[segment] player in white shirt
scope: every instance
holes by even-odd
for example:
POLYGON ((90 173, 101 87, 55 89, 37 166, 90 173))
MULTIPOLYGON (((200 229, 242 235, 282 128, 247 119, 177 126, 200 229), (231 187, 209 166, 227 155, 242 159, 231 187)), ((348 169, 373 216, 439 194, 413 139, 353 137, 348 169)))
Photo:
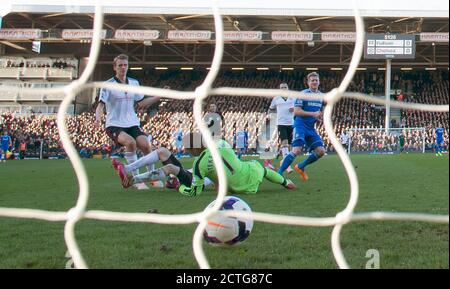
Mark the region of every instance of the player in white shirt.
POLYGON ((208 107, 208 110, 204 117, 204 120, 211 133, 214 138, 222 138, 224 135, 223 128, 225 128, 225 119, 222 114, 218 111, 217 104, 215 103, 210 103, 208 107))
POLYGON ((340 136, 340 142, 345 149, 348 150, 349 140, 349 134, 344 130, 340 136))
MULTIPOLYGON (((292 138, 294 117, 294 108, 295 98, 290 97, 286 98, 281 96, 276 96, 272 101, 269 108, 269 112, 276 110, 277 114, 277 123, 278 135, 281 142, 281 151, 283 158, 290 152, 290 147, 292 142, 292 138)), ((265 166, 273 169, 273 165, 271 164, 270 160, 265 160, 265 166)), ((289 89, 288 84, 283 82, 279 87, 281 89, 289 89)), ((290 166, 287 169, 288 174, 292 172, 292 169, 290 166)))
MULTIPOLYGON (((137 109, 142 110, 146 109, 159 100, 158 96, 147 98, 140 94, 130 93, 132 92, 103 89, 100 92, 99 102, 96 111, 95 127, 99 128, 102 115, 106 106, 106 132, 110 138, 114 140, 115 143, 125 147, 125 158, 129 164, 137 160, 137 156, 136 152, 138 147, 145 156, 151 152, 151 148, 145 134, 140 127, 140 121, 136 114, 135 105, 137 109)), ((128 84, 134 86, 139 86, 139 82, 133 78, 127 77, 128 65, 128 55, 120 54, 114 59, 113 68, 116 73, 114 77, 106 81, 110 83, 128 84)), ((138 190, 148 188, 145 184, 137 186, 138 190)), ((136 170, 135 174, 140 173, 136 170)), ((151 171, 151 167, 147 168, 151 171)))

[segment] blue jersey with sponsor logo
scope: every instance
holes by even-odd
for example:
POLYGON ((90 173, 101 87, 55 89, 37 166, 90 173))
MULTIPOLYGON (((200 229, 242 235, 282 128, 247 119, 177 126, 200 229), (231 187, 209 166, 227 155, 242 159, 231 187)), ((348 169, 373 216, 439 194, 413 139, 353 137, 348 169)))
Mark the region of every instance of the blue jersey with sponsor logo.
POLYGON ((183 139, 183 133, 180 129, 179 131, 177 131, 173 134, 175 141, 181 143, 183 139))
POLYGON ((1 147, 4 148, 8 148, 11 140, 10 136, 6 135, 2 135, 4 136, 1 136, 1 147))
POLYGON ((245 131, 237 131, 235 135, 235 140, 236 148, 245 148, 247 147, 248 137, 248 133, 245 131))
MULTIPOLYGON (((307 112, 315 112, 320 111, 323 106, 323 101, 321 100, 312 100, 296 99, 294 106, 295 107, 299 107, 303 110, 307 112)), ((310 129, 314 129, 314 125, 317 120, 317 118, 309 116, 305 117, 296 115, 294 118, 294 127, 302 127, 310 129)), ((304 89, 306 90, 300 91, 304 93, 323 94, 319 91, 315 92, 313 92, 309 89, 304 89)))
POLYGON ((444 129, 442 128, 436 128, 436 136, 437 140, 441 140, 443 139, 444 129))

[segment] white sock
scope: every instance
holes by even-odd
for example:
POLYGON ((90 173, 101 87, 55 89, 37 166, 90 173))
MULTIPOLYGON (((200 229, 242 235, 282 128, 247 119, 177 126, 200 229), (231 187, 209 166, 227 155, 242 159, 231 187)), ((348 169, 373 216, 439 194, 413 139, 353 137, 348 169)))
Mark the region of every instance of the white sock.
POLYGON ((150 181, 166 180, 166 175, 164 171, 162 169, 158 169, 153 171, 140 174, 133 177, 133 183, 140 183, 150 181))
MULTIPOLYGON (((206 187, 214 184, 214 182, 210 179, 207 177, 205 177, 204 180, 204 186, 206 187)), ((188 171, 192 173, 193 171, 192 167, 191 169, 188 169, 188 171)))
MULTIPOLYGON (((147 166, 147 171, 150 172, 155 170, 155 164, 153 163, 148 165, 147 166)), ((149 155, 150 154, 154 151, 150 151, 149 155)))
POLYGON ((204 179, 204 186, 206 187, 213 184, 215 183, 210 179, 206 177, 204 179))
POLYGON ((138 175, 139 173, 139 167, 134 167, 131 169, 127 170, 127 168, 130 164, 131 164, 137 161, 137 156, 135 152, 125 152, 124 156, 127 161, 128 165, 129 164, 128 166, 126 164, 125 169, 125 170, 127 173, 132 172, 133 175, 138 175))
POLYGON ((283 158, 283 160, 288 153, 289 155, 289 147, 287 145, 283 145, 285 146, 282 146, 281 150, 283 158))
POLYGON ((154 164, 147 165, 147 168, 148 172, 154 171, 155 169, 155 164, 153 163, 154 164))
MULTIPOLYGON (((149 154, 140 158, 140 159, 134 161, 125 166, 125 171, 128 173, 134 171, 139 170, 139 168, 144 166, 153 164, 159 161, 159 159, 157 151, 155 151, 157 150, 153 151, 149 154)), ((126 153, 125 156, 127 158, 126 153)))

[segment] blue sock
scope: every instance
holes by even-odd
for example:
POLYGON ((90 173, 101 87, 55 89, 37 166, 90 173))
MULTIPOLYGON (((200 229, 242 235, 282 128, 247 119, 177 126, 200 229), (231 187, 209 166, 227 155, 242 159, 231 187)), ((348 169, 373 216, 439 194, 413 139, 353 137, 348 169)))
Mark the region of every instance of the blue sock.
POLYGON ((312 163, 313 163, 319 159, 319 158, 315 152, 312 152, 307 159, 304 160, 298 164, 298 167, 303 170, 306 166, 312 163))
POLYGON ((279 167, 278 173, 281 175, 292 163, 295 160, 296 156, 294 153, 290 152, 284 159, 282 163, 280 169, 279 167))

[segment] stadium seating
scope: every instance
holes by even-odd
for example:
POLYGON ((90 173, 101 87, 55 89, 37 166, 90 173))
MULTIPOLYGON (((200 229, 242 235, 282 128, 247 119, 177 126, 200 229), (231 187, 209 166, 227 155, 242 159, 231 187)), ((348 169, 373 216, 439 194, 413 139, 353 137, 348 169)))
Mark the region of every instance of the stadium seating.
MULTIPOLYGON (((34 113, 25 115, 12 112, 4 112, 0 111, 0 127, 9 131, 16 145, 23 140, 27 142, 30 155, 38 142, 43 141, 48 152, 64 153, 60 147, 55 115, 34 113)), ((248 143, 256 143, 257 135, 261 133, 258 129, 265 117, 271 99, 252 97, 236 97, 214 96, 207 99, 206 104, 215 102, 225 119, 226 125, 224 131, 226 140, 232 140, 237 126, 247 127, 250 139, 248 143)), ((152 118, 145 114, 139 114, 144 131, 152 135, 154 147, 164 146, 174 151, 173 134, 180 125, 184 133, 195 128, 192 113, 192 101, 186 101, 163 99, 158 114, 152 118)), ((392 90, 402 92, 403 101, 431 104, 448 104, 449 91, 448 71, 427 71, 425 72, 393 73, 392 90)), ((335 131, 339 135, 344 131, 354 128, 384 128, 385 110, 373 104, 343 98, 335 107, 332 118, 335 131)), ((276 88, 281 81, 288 82, 290 89, 299 90, 306 86, 301 82, 306 76, 306 72, 297 71, 291 72, 266 71, 262 72, 254 71, 237 72, 223 71, 213 86, 220 87, 276 88)), ((77 115, 69 116, 67 122, 72 139, 79 150, 86 149, 93 155, 103 153, 105 144, 113 145, 103 129, 93 130, 94 110, 77 115)), ((202 82, 206 73, 199 71, 187 72, 170 71, 146 76, 140 81, 144 85, 163 87, 169 85, 173 89, 185 91, 192 90, 202 82)), ((434 128, 441 123, 448 132, 448 113, 422 112, 403 109, 398 127, 427 127, 426 138, 427 148, 431 148, 434 141, 434 128)), ((383 94, 384 86, 384 75, 380 72, 358 72, 347 90, 379 95, 383 94)), ((325 72, 321 72, 321 90, 327 92, 340 83, 345 73, 325 72)), ((361 137, 354 135, 355 144, 361 151, 374 149, 375 144, 361 142, 361 137)), ((406 144, 412 147, 418 143, 417 139, 423 137, 416 131, 407 135, 406 144)), ((322 135, 328 152, 333 150, 322 124, 318 122, 318 131, 322 135)), ((445 135, 445 144, 448 145, 448 135, 445 135)), ((272 143, 276 144, 276 135, 274 134, 272 143)), ((113 152, 118 150, 113 147, 113 152)))

